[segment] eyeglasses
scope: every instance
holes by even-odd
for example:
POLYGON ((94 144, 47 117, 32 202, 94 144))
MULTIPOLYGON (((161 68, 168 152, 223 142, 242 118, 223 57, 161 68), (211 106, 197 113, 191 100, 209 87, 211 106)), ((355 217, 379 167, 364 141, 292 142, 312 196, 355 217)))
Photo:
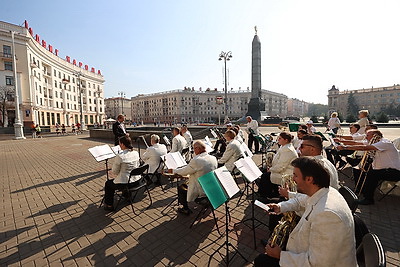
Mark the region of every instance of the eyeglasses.
POLYGON ((300 148, 304 148, 304 146, 308 146, 313 147, 315 146, 308 144, 302 144, 301 143, 300 148))

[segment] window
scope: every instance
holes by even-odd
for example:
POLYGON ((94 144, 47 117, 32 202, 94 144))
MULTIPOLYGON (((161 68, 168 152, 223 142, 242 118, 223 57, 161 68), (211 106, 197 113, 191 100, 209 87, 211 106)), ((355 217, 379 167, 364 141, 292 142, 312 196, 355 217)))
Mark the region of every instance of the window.
POLYGON ((6 55, 10 55, 11 58, 11 53, 12 55, 11 50, 11 46, 3 45, 3 54, 6 55))
POLYGON ((12 71, 13 70, 12 63, 13 62, 4 62, 4 68, 5 70, 9 70, 12 71))
POLYGON ((58 75, 58 76, 61 80, 61 74, 59 70, 58 75))
POLYGON ((54 68, 54 76, 58 75, 57 74, 56 70, 54 68))
POLYGON ((6 85, 13 85, 13 77, 11 76, 7 76, 5 77, 6 81, 6 85))
POLYGON ((57 81, 55 81, 55 88, 57 88, 57 81))

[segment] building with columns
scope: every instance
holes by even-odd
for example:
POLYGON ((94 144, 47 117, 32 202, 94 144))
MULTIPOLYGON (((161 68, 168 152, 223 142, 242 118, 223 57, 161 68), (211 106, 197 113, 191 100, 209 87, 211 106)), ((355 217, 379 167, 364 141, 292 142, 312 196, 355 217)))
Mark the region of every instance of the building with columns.
MULTIPOLYGON (((212 89, 209 88, 205 90, 200 88, 196 90, 193 88, 185 87, 184 89, 180 89, 150 94, 140 94, 131 98, 132 112, 132 120, 138 122, 151 123, 158 122, 162 123, 167 122, 177 123, 184 122, 192 123, 201 122, 218 122, 219 118, 224 121, 224 103, 216 100, 219 99, 224 99, 224 90, 212 89)), ((250 88, 235 90, 232 87, 228 92, 228 116, 231 121, 245 116, 248 110, 248 106, 251 96, 250 88)), ((265 109, 268 115, 273 116, 277 115, 282 116, 286 116, 287 112, 287 96, 282 94, 263 89, 260 96, 265 103, 265 109)))
POLYGON ((35 34, 26 21, 23 27, 0 21, 0 78, 0 90, 5 90, 13 92, 5 99, 6 107, 0 119, 5 126, 11 126, 14 122, 15 117, 14 88, 14 83, 12 57, 12 42, 11 31, 15 32, 15 51, 18 60, 16 66, 18 83, 17 83, 19 95, 20 117, 24 127, 30 127, 32 123, 44 126, 54 125, 56 123, 68 125, 81 122, 81 118, 88 126, 97 123, 102 123, 105 117, 103 90, 105 81, 100 71, 76 61, 68 56, 64 59, 59 57, 59 51, 35 34))
POLYGON ((395 85, 384 87, 373 87, 365 89, 347 90, 341 91, 333 85, 331 89, 329 89, 328 94, 328 106, 330 111, 336 111, 343 115, 347 115, 348 105, 348 99, 350 94, 352 94, 359 109, 365 109, 369 110, 370 114, 376 114, 388 108, 391 104, 395 106, 400 104, 400 84, 393 84, 395 85))

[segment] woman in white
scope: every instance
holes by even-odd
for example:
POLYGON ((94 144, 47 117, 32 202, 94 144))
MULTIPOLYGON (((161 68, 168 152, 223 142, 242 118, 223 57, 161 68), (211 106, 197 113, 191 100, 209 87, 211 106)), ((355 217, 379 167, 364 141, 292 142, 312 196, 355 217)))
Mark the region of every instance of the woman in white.
POLYGON ((272 163, 272 167, 267 172, 262 175, 260 180, 258 192, 262 197, 266 198, 279 197, 278 187, 281 185, 282 176, 286 174, 293 174, 293 168, 291 165, 292 160, 298 157, 296 151, 293 146, 291 142, 293 138, 291 134, 286 132, 281 132, 277 140, 280 147, 273 159, 272 163))
POLYGON ((337 134, 338 130, 340 127, 340 123, 341 123, 339 118, 337 112, 333 112, 331 115, 331 117, 328 122, 329 129, 333 131, 334 134, 337 134))
POLYGON ((133 150, 133 146, 130 137, 124 136, 119 138, 119 145, 122 151, 117 155, 114 161, 112 168, 112 172, 118 176, 115 179, 107 180, 105 184, 105 194, 104 198, 105 202, 104 209, 110 211, 114 210, 113 203, 115 189, 116 190, 122 189, 129 181, 131 183, 130 186, 136 186, 141 177, 140 175, 130 177, 130 172, 136 168, 140 166, 139 160, 139 156, 138 152, 133 150))
POLYGON ((369 123, 368 114, 369 116, 369 111, 367 110, 360 110, 359 113, 359 119, 356 123, 360 125, 360 128, 358 132, 361 134, 363 134, 365 133, 365 129, 366 127, 369 123))

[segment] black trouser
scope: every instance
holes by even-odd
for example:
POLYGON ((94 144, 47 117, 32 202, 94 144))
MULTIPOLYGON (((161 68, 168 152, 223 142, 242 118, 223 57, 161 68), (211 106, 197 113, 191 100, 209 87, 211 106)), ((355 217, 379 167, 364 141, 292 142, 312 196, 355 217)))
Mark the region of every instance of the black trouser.
MULTIPOLYGON (((105 194, 104 198, 105 200, 105 204, 109 205, 113 205, 114 196, 115 190, 124 190, 122 189, 126 188, 126 184, 116 184, 115 185, 114 180, 107 180, 105 184, 105 194)), ((139 182, 140 181, 137 181, 129 184, 129 188, 132 187, 137 186, 139 182)))
POLYGON ((226 149, 226 145, 222 140, 218 139, 215 144, 214 147, 214 152, 218 152, 218 150, 219 148, 219 152, 222 154, 224 153, 226 149), (220 148, 218 147, 221 146, 220 148))
POLYGON ((258 184, 258 192, 260 195, 261 196, 265 198, 272 198, 279 197, 278 185, 272 183, 270 179, 271 173, 272 172, 267 172, 263 173, 258 184))
MULTIPOLYGON (((395 169, 391 168, 386 168, 388 169, 380 169, 376 170, 372 169, 368 171, 363 188, 362 187, 362 192, 365 198, 365 199, 372 200, 374 199, 374 192, 378 185, 381 180, 388 181, 396 181, 396 182, 400 180, 400 170, 395 169)), ((353 169, 353 176, 354 174, 356 184, 358 183, 357 182, 360 177, 360 173, 361 173, 359 169, 353 169)), ((363 178, 365 177, 364 174, 361 178, 360 183, 359 181, 358 189, 361 188, 362 182, 363 184, 363 178)))
POLYGON ((253 141, 255 145, 255 152, 257 153, 259 150, 259 144, 257 140, 254 136, 253 134, 249 134, 248 139, 248 146, 251 151, 253 145, 253 141))
POLYGON ((254 266, 257 267, 279 267, 279 259, 274 258, 266 254, 260 254, 255 258, 254 262, 254 266))
POLYGON ((341 160, 341 156, 345 156, 353 154, 355 152, 352 150, 341 150, 339 151, 335 149, 325 149, 326 155, 327 155, 327 159, 333 164, 335 165, 337 162, 341 160))
POLYGON ((178 202, 182 205, 184 209, 188 209, 189 208, 188 205, 187 197, 188 185, 186 184, 180 184, 182 185, 178 186, 178 202))

